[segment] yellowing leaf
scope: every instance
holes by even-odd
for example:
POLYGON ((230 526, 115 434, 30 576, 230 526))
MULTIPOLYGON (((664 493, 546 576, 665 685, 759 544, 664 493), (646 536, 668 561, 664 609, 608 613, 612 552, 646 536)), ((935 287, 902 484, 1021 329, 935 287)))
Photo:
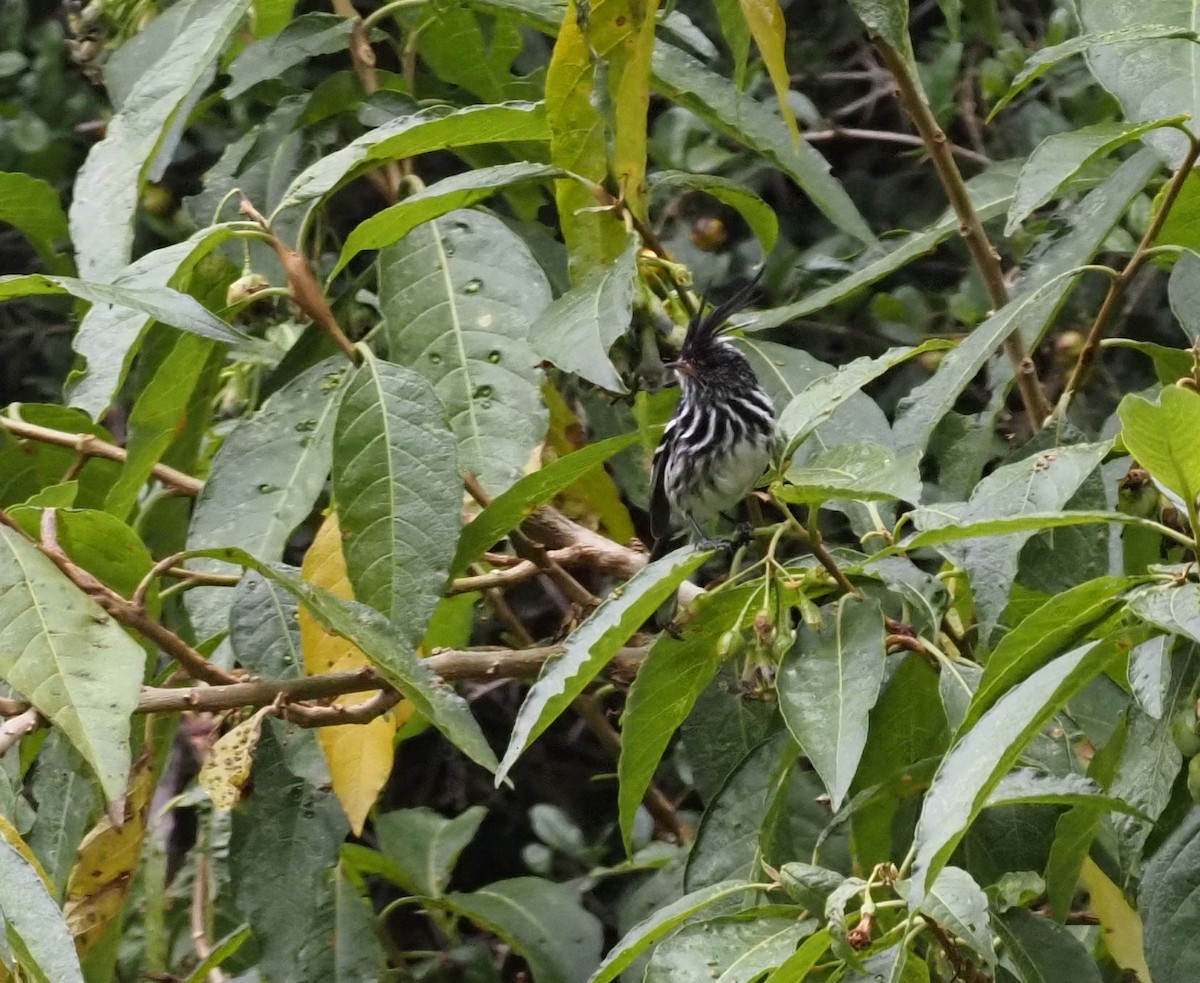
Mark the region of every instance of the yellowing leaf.
POLYGON ((740 0, 741 8, 775 89, 782 115, 795 141, 799 142, 800 136, 796 120, 787 100, 790 84, 790 78, 785 59, 786 29, 782 12, 777 0, 740 0))
MULTIPOLYGON (((404 701, 391 711, 365 724, 321 728, 316 732, 330 771, 333 790, 341 803, 356 835, 360 834, 367 815, 391 772, 396 730, 412 716, 412 704, 404 701)), ((302 567, 302 579, 346 600, 354 597, 347 573, 341 543, 341 534, 336 514, 330 514, 324 521, 306 555, 302 567)), ((354 670, 371 664, 361 650, 343 638, 329 633, 301 606, 299 619, 302 649, 306 671, 312 674, 354 670)), ((354 705, 370 698, 371 693, 345 695, 338 700, 343 704, 354 705)))
MULTIPOLYGON (((581 7, 569 2, 546 76, 546 103, 553 164, 604 184, 611 173, 634 215, 645 217, 646 122, 649 93, 649 71, 657 0, 603 0, 581 7)), ((597 203, 586 188, 573 180, 556 182, 556 199, 560 220, 574 269, 585 272, 614 260, 625 249, 626 227, 614 213, 593 210, 597 203)))
POLYGON ((133 765, 125 798, 125 822, 118 829, 107 815, 83 838, 67 884, 64 914, 81 956, 102 939, 113 920, 119 916, 132 884, 141 852, 154 782, 151 757, 145 752, 133 765))
POLYGON ((1090 907, 1100 920, 1104 941, 1109 953, 1118 967, 1135 972, 1139 980, 1150 981, 1151 977, 1146 961, 1143 943, 1143 925, 1138 912, 1129 905, 1121 891, 1113 882, 1091 859, 1086 858, 1079 875, 1090 896, 1090 907))
POLYGON ((259 741, 263 719, 271 711, 271 707, 263 707, 251 717, 231 729, 215 742, 203 764, 197 781, 208 794, 217 808, 226 811, 232 810, 240 800, 245 786, 250 779, 253 761, 253 753, 259 741))

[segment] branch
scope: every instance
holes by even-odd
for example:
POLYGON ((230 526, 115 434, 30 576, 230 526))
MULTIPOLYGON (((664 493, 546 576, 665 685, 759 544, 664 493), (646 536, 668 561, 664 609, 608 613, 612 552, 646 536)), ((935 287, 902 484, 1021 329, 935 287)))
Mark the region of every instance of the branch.
POLYGON ((38 711, 31 707, 19 714, 6 720, 0 727, 0 756, 6 752, 23 737, 33 732, 47 723, 38 711))
POLYGON ((1123 269, 1110 279, 1108 290, 1070 374, 1069 378, 1051 417, 1047 422, 1064 419, 1070 403, 1095 359, 1106 330, 1119 308, 1128 287, 1151 254, 1151 250, 1165 222, 1200 154, 1200 141, 1183 128, 1190 141, 1188 154, 1172 177, 1164 193, 1163 200, 1138 245, 1123 269))
MULTIPOLYGON (((858 139, 888 142, 917 147, 925 147, 924 142, 921 137, 912 134, 848 127, 833 126, 829 129, 818 131, 807 131, 802 134, 807 142, 820 142, 843 138, 858 139)), ((982 153, 948 142, 950 152, 973 163, 985 166, 992 163, 991 159, 982 153)))
MULTIPOLYGON (((937 172, 950 203, 960 222, 960 233, 974 262, 981 274, 992 308, 998 311, 1008 303, 1009 297, 998 254, 988 238, 978 214, 971 201, 948 140, 926 102, 905 58, 881 37, 876 37, 874 41, 884 63, 896 80, 898 97, 917 129, 937 172)), ((1014 332, 1005 339, 1004 348, 1013 366, 1015 379, 1026 412, 1033 426, 1040 427, 1050 414, 1051 408, 1038 380, 1035 367, 1018 333, 1014 332)))
MULTIPOLYGON (((0 425, 18 437, 76 450, 81 456, 101 458, 123 463, 127 456, 126 450, 90 434, 65 432, 40 426, 6 416, 0 418, 0 425)), ((156 464, 152 470, 153 476, 163 484, 179 494, 196 497, 203 488, 203 483, 198 479, 163 464, 156 464)))

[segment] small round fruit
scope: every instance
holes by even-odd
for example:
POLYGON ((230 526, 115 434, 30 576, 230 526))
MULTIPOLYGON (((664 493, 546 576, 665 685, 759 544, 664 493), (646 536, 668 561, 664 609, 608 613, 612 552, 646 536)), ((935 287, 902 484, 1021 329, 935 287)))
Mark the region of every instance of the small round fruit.
POLYGON ((721 219, 714 217, 701 217, 696 219, 692 226, 689 237, 693 245, 704 252, 716 252, 722 247, 728 238, 728 234, 724 223, 721 219))
POLYGON ((1194 758, 1200 754, 1200 736, 1196 734, 1197 716, 1194 707, 1188 707, 1179 711, 1173 716, 1170 727, 1171 736, 1179 750, 1185 757, 1194 758))
POLYGON ((226 297, 226 306, 231 307, 239 307, 264 290, 268 289, 271 285, 269 280, 260 274, 251 272, 245 274, 237 279, 228 287, 226 297))
POLYGON ((171 189, 162 184, 151 183, 144 188, 140 197, 140 203, 147 213, 160 217, 165 217, 173 211, 175 206, 175 199, 171 189))

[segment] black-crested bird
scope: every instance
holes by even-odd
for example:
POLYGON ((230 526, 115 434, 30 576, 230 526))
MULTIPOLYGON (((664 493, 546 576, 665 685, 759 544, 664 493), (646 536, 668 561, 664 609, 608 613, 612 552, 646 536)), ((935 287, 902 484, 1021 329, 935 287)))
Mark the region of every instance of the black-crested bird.
POLYGON ((724 335, 724 322, 745 304, 757 286, 757 275, 745 288, 706 315, 702 311, 691 320, 678 358, 666 366, 673 369, 682 387, 682 396, 654 454, 650 506, 651 531, 654 541, 651 559, 664 555, 675 533, 686 521, 700 542, 707 541, 709 525, 742 500, 760 479, 771 458, 775 442, 775 410, 746 358, 724 335))

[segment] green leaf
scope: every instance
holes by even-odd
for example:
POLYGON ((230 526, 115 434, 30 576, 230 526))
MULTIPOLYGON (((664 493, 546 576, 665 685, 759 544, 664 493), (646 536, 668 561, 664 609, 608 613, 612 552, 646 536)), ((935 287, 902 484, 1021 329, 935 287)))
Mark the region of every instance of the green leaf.
POLYGON ((396 243, 420 225, 457 209, 465 209, 512 185, 555 178, 572 179, 573 175, 559 168, 537 163, 519 162, 475 169, 443 179, 428 186, 398 203, 375 213, 355 227, 346 240, 331 276, 342 271, 352 258, 364 250, 376 250, 396 243))
POLYGON ((249 924, 244 923, 215 943, 207 957, 200 962, 183 983, 207 983, 210 972, 219 968, 225 961, 229 959, 253 936, 249 924))
POLYGON ((974 879, 966 871, 957 867, 949 866, 942 869, 919 909, 948 930, 951 936, 961 939, 982 958, 986 966, 995 966, 996 955, 992 940, 992 930, 987 897, 974 879))
POLYGON ((418 646, 444 589, 459 532, 462 497, 456 443, 445 422, 444 412, 430 384, 415 372, 378 359, 366 349, 364 361, 346 385, 335 421, 333 447, 333 487, 348 574, 356 599, 387 615, 404 633, 409 645, 418 646))
POLYGON ((519 96, 526 80, 515 77, 512 71, 513 62, 521 55, 525 43, 520 27, 514 19, 506 16, 484 16, 464 6, 440 7, 436 16, 424 22, 416 37, 420 58, 437 80, 464 88, 484 102, 498 102, 519 96))
POLYGON ((1156 852, 1144 870, 1138 895, 1138 909, 1142 917, 1146 958, 1155 983, 1189 983, 1200 975, 1200 952, 1194 944, 1196 923, 1200 915, 1200 809, 1193 807, 1156 852))
POLYGON ((76 952, 75 945, 58 904, 50 894, 38 872, 17 846, 0 835, 0 921, 7 935, 7 944, 12 947, 19 963, 39 980, 48 983, 83 983, 84 979, 76 952))
POLYGON ((254 792, 233 811, 228 851, 232 894, 236 908, 251 925, 261 952, 259 964, 263 975, 272 978, 301 980, 336 979, 333 969, 335 953, 328 910, 334 900, 329 875, 337 860, 339 847, 350 828, 333 793, 313 787, 288 769, 277 721, 268 722, 255 753, 253 773, 254 792), (279 862, 285 851, 289 862, 279 862))
POLYGON ((399 117, 361 136, 340 150, 327 155, 305 169, 291 182, 275 213, 321 199, 347 181, 380 162, 412 157, 438 150, 466 146, 523 141, 546 141, 548 134, 543 104, 512 102, 493 105, 471 106, 451 111, 443 107, 434 107, 410 116, 399 117))
POLYGON ((1189 249, 1180 254, 1171 272, 1168 284, 1168 295, 1171 308, 1189 342, 1193 345, 1200 337, 1200 255, 1189 249))
POLYGON ((237 548, 188 551, 193 556, 207 557, 241 565, 269 577, 298 599, 326 630, 345 639, 361 649, 382 676, 414 704, 415 708, 471 759, 490 771, 496 769, 495 757, 464 700, 438 677, 399 633, 397 627, 377 611, 356 601, 345 601, 320 588, 287 575, 237 548))
POLYGON ((638 239, 630 236, 628 247, 611 264, 593 270, 578 284, 550 303, 529 329, 529 342, 537 356, 610 392, 625 393, 627 388, 608 356, 612 344, 628 330, 631 320, 637 273, 638 239))
POLYGON ((294 679, 305 675, 298 619, 298 600, 274 581, 254 571, 247 571, 235 589, 230 611, 230 642, 238 663, 254 675, 269 679, 294 679))
POLYGON ((1190 376, 1194 365, 1194 358, 1189 350, 1170 347, 1154 343, 1122 338, 1109 338, 1102 342, 1102 348, 1124 348, 1136 351, 1144 355, 1152 361, 1159 382, 1165 386, 1172 385, 1180 379, 1190 376))
POLYGON ((229 66, 228 73, 230 80, 223 93, 225 100, 231 100, 244 93, 260 82, 279 78, 286 70, 315 56, 343 51, 347 48, 353 25, 352 19, 330 13, 307 13, 291 21, 279 32, 246 45, 229 66))
MULTIPOLYGON (((1102 977, 1093 957, 1068 929, 1048 919, 1036 916, 1024 908, 1012 908, 997 918, 993 923, 1007 955, 1025 983, 1061 983, 1066 980, 1076 983, 1101 983, 1102 977)), ((1159 983, 1171 983, 1168 979, 1159 983)))
POLYGON ((744 893, 750 887, 743 881, 726 881, 714 884, 689 893, 661 907, 629 929, 618 943, 609 952, 586 983, 611 983, 642 953, 654 943, 705 908, 732 896, 744 893))
POLYGON ((657 608, 672 595, 683 581, 711 557, 712 553, 685 546, 646 566, 616 590, 567 638, 562 656, 546 663, 517 714, 509 744, 496 775, 497 785, 501 782, 521 754, 570 704, 657 608))
POLYGON ((840 983, 929 983, 929 971, 925 964, 902 941, 863 959, 861 973, 852 968, 841 978, 840 983))
POLYGON ((66 240, 69 234, 66 216, 62 209, 58 192, 46 181, 21 172, 0 172, 0 223, 6 223, 26 236, 44 262, 52 269, 56 269, 62 262, 55 250, 55 243, 66 240))
MULTIPOLYGON (((265 561, 279 561, 291 532, 311 511, 326 482, 330 467, 334 425, 341 389, 349 373, 347 360, 340 356, 324 360, 295 377, 227 436, 213 459, 211 472, 192 514, 186 543, 191 551, 235 544, 265 561)), ((230 595, 226 588, 210 587, 190 590, 185 600, 198 638, 208 638, 226 629, 230 595)), ((197 569, 215 572, 224 570, 220 564, 197 563, 197 569)))
POLYGON ((549 501, 560 492, 613 456, 638 442, 638 433, 631 433, 600 441, 557 459, 544 467, 519 479, 509 488, 498 496, 463 529, 451 568, 452 575, 460 574, 472 562, 521 523, 531 510, 549 501))
POLYGON ((1184 115, 1142 123, 1102 122, 1063 133, 1053 134, 1042 141, 1030 156, 1021 171, 1013 201, 1009 209, 1004 235, 1011 236, 1028 216, 1051 199, 1063 184, 1089 164, 1140 138, 1155 129, 1178 125, 1187 119, 1184 115))
POLYGON ((743 700, 740 695, 738 673, 728 664, 719 668, 717 676, 700 695, 692 711, 680 728, 684 757, 691 769, 694 784, 702 801, 711 804, 742 761, 774 730, 778 720, 773 706, 766 705, 764 701, 743 700))
POLYGON ((1161 536, 1161 530, 1139 516, 1096 511, 1036 512, 1002 518, 959 521, 957 515, 942 510, 942 506, 928 506, 914 510, 911 514, 923 530, 905 539, 897 552, 968 539, 1083 525, 1110 523, 1136 526, 1154 530, 1161 536))
MULTIPOLYGON (((1036 512, 1049 512, 1062 509, 1100 462, 1111 446, 1106 442, 1065 446, 1033 455, 996 469, 976 486, 968 502, 940 504, 935 509, 921 510, 914 517, 917 522, 925 521, 933 512, 938 525, 948 520, 960 524, 1036 512)), ((937 548, 952 562, 969 572, 982 639, 989 640, 1006 607, 1016 576, 1019 553, 1033 533, 1021 532, 998 537, 985 537, 959 542, 944 542, 937 548)))
POLYGON ((864 356, 838 368, 834 373, 816 380, 792 399, 779 413, 778 429, 787 439, 787 448, 782 456, 785 462, 812 431, 830 417, 839 405, 856 394, 866 385, 892 368, 927 351, 944 351, 948 347, 945 342, 933 340, 914 347, 896 347, 875 358, 864 356))
MULTIPOLYGON (((902 238, 881 256, 872 251, 866 255, 864 264, 857 270, 828 286, 817 289, 794 303, 756 313, 753 328, 759 330, 782 325, 824 309, 883 278, 933 250, 941 243, 958 233, 960 222, 953 210, 947 209, 931 226, 902 238)), ((1012 201, 1019 162, 1004 161, 993 165, 966 183, 968 195, 976 212, 983 221, 1005 211, 1012 201)))
POLYGON ((921 452, 914 448, 897 455, 886 448, 872 443, 842 445, 814 454, 804 465, 791 467, 786 474, 787 483, 778 490, 779 498, 792 503, 819 504, 831 498, 846 498, 862 501, 896 500, 917 501, 922 493, 919 466, 921 452))
POLYGON ((1028 347, 1034 347, 1056 310, 1070 291, 1078 270, 1099 248, 1132 199, 1140 192, 1160 165, 1155 154, 1146 148, 1125 161, 1104 183, 1087 195, 1073 210, 1073 230, 1053 243, 1026 273, 1010 303, 975 328, 959 346, 945 356, 933 376, 901 401, 894 426, 898 447, 927 447, 938 422, 953 408, 954 403, 991 356, 1010 334, 1020 329, 1028 347))
POLYGON ((101 797, 86 768, 86 764, 61 731, 55 730, 49 733, 38 752, 37 763, 30 784, 30 795, 37 804, 37 816, 27 838, 30 847, 42 865, 58 896, 63 896, 79 845, 101 806, 101 797))
POLYGON ((1166 710, 1166 698, 1172 682, 1171 651, 1174 640, 1169 636, 1158 636, 1136 646, 1130 655, 1127 677, 1130 688, 1140 708, 1150 717, 1157 720, 1163 718, 1166 710))
POLYGON ((988 117, 989 122, 1014 98, 1027 87, 1066 59, 1104 45, 1114 45, 1146 40, 1178 38, 1195 40, 1197 36, 1194 31, 1186 28, 1150 24, 1109 31, 1101 31, 1084 34, 1036 52, 1028 58, 1004 95, 992 109, 988 117))
POLYGON ((529 327, 551 300, 547 280, 524 242, 497 218, 480 212, 456 211, 417 228, 404 239, 380 252, 380 299, 391 360, 421 374, 433 385, 459 443, 460 467, 476 475, 490 495, 500 494, 520 476, 533 450, 545 437, 547 412, 539 390, 543 378, 528 342, 529 327))
POLYGON ((1177 583, 1159 583, 1149 584, 1131 593, 1128 598, 1128 610, 1136 617, 1162 630, 1200 642, 1200 586, 1192 582, 1177 583))
POLYGON ((622 743, 618 765, 619 791, 618 795, 619 825, 626 850, 631 853, 631 836, 636 813, 673 734, 688 716, 700 695, 711 681, 718 668, 717 639, 723 632, 733 627, 746 605, 745 592, 736 590, 727 590, 715 595, 703 594, 694 603, 689 619, 678 637, 668 632, 662 633, 651 648, 629 690, 622 720, 622 743))
POLYGON ((189 334, 182 334, 173 338, 168 352, 137 396, 128 417, 126 447, 127 455, 118 479, 107 495, 105 509, 124 521, 136 505, 138 495, 176 436, 180 425, 186 422, 188 406, 214 346, 212 341, 189 334))
POLYGON ((129 260, 134 235, 133 218, 138 206, 141 182, 149 174, 156 181, 169 160, 193 105, 213 77, 216 59, 248 10, 251 0, 192 0, 182 15, 183 22, 162 50, 147 53, 151 59, 112 119, 108 121, 105 138, 93 147, 77 174, 69 213, 71 234, 80 273, 86 280, 112 280, 129 260))
POLYGON ((70 740, 97 775, 107 800, 113 801, 123 796, 130 765, 130 718, 137 704, 145 663, 145 652, 98 604, 75 587, 55 565, 14 529, 0 526, 0 674, 1 678, 24 696, 70 740), (102 657, 105 672, 96 672, 96 662, 102 657))
POLYGON ((749 983, 765 971, 777 966, 793 953, 797 944, 815 931, 818 925, 815 919, 798 920, 797 910, 779 906, 763 906, 686 925, 656 946, 648 964, 644 979, 645 983, 694 983, 698 980, 709 979, 722 983, 749 983))
POLYGON ((472 806, 451 820, 426 807, 392 811, 379 816, 374 823, 381 853, 404 874, 406 888, 413 893, 435 898, 443 895, 459 856, 474 837, 488 811, 481 806, 472 806))
POLYGON ((1048 663, 1006 693, 952 747, 943 760, 926 795, 916 829, 914 845, 916 857, 913 867, 912 903, 919 906, 965 832, 984 807, 991 792, 1016 761, 1028 742, 1067 701, 1108 666, 1121 650, 1123 638, 1086 644, 1048 663))
POLYGON ((457 892, 445 895, 432 902, 474 922, 499 936, 527 961, 536 983, 584 983, 588 978, 589 968, 599 962, 602 946, 602 930, 599 920, 582 906, 580 892, 573 885, 556 883, 532 877, 519 877, 495 882, 470 893, 457 892))
POLYGON ((652 174, 649 184, 652 195, 657 195, 664 191, 674 192, 678 189, 703 193, 738 211, 759 241, 765 255, 773 250, 778 238, 779 224, 774 210, 756 194, 743 184, 718 175, 706 174, 694 174, 682 171, 668 170, 652 174))
POLYGON ((1132 394, 1123 397, 1117 411, 1122 424, 1121 436, 1125 446, 1143 468, 1186 503, 1195 504, 1200 493, 1200 446, 1188 438, 1200 423, 1200 395, 1191 389, 1169 386, 1161 392, 1158 404, 1132 394))
MULTIPOLYGON (((1193 134, 1200 107, 1197 98, 1197 86, 1200 76, 1196 60, 1196 21, 1190 4, 1142 4, 1132 0, 1081 0, 1076 9, 1082 29, 1087 34, 1109 34, 1120 31, 1134 32, 1145 31, 1149 36, 1141 40, 1121 44, 1093 46, 1088 52, 1088 66, 1100 84, 1120 101, 1124 117, 1133 123, 1185 114, 1191 116, 1193 134)), ((1183 133, 1164 131, 1152 135, 1147 140, 1172 167, 1178 166, 1187 150, 1187 140, 1183 133)))
POLYGON ((1091 631, 1105 622, 1122 605, 1124 592, 1139 583, 1140 578, 1105 577, 1090 581, 1052 597, 1017 625, 1001 639, 989 657, 974 696, 958 729, 959 734, 965 734, 982 715, 1006 693, 1069 647, 1081 643, 1091 631))
POLYGON ((1024 767, 1007 775, 995 786, 988 798, 986 807, 1022 804, 1080 805, 1100 807, 1135 816, 1142 816, 1137 808, 1116 796, 1106 794, 1094 780, 1075 774, 1059 776, 1041 773, 1024 767))
POLYGON ((57 295, 68 294, 97 305, 110 305, 141 313, 169 325, 215 341, 232 344, 248 340, 246 335, 211 313, 193 298, 165 286, 154 290, 137 287, 119 286, 67 277, 36 274, 0 276, 0 302, 32 295, 57 295))
MULTIPOLYGON (((73 350, 84 359, 85 369, 74 371, 68 379, 66 388, 69 404, 83 408, 94 418, 99 417, 116 396, 150 322, 159 316, 155 311, 96 303, 85 314, 72 340, 73 350)), ((234 229, 226 224, 202 229, 183 242, 153 250, 127 266, 116 279, 116 286, 144 291, 161 301, 162 287, 186 288, 198 263, 215 248, 233 237, 234 229)))
POLYGON ((787 33, 783 12, 776 0, 741 0, 741 7, 747 25, 753 37, 776 93, 780 113, 791 134, 794 141, 799 142, 801 138, 796 120, 788 101, 791 83, 785 57, 785 45, 787 33))
POLYGON ((827 929, 821 929, 804 941, 794 953, 765 979, 762 983, 802 983, 809 978, 808 973, 824 955, 830 946, 831 938, 827 929))
POLYGON ((870 34, 879 36, 898 52, 907 53, 911 61, 911 45, 908 33, 908 0, 849 0, 851 6, 862 21, 870 34))
POLYGON ((760 833, 771 806, 786 783, 800 752, 787 730, 781 730, 749 751, 729 775, 706 809, 694 843, 688 855, 685 876, 685 889, 692 891, 730 879, 746 880, 755 876, 762 856, 760 849, 760 833))
POLYGON ((878 601, 849 599, 822 610, 825 624, 816 630, 803 623, 792 648, 780 664, 776 687, 783 719, 828 790, 833 810, 839 809, 852 782, 867 740, 868 714, 878 698, 883 677, 886 654, 883 616, 878 601))

